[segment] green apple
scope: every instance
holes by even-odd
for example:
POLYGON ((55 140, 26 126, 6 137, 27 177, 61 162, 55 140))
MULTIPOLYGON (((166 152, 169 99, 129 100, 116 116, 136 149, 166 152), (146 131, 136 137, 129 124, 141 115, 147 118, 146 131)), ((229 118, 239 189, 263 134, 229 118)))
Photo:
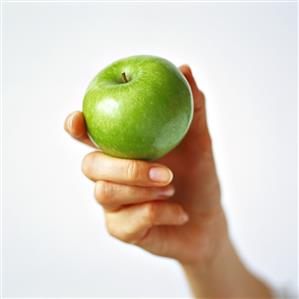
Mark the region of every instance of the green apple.
POLYGON ((83 111, 89 136, 94 143, 105 153, 115 157, 148 160, 158 159, 176 147, 185 135, 190 125, 193 115, 193 101, 191 89, 187 81, 176 66, 167 60, 160 57, 141 55, 121 59, 111 64, 98 73, 88 86, 83 102, 83 111))

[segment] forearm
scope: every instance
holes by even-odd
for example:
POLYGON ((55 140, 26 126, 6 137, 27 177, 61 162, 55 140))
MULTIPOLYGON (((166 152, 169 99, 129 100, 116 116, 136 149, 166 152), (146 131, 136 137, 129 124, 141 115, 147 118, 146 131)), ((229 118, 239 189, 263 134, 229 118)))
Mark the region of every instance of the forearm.
POLYGON ((264 299, 273 298, 270 290, 264 283, 248 271, 238 256, 230 241, 227 240, 218 255, 206 265, 183 265, 183 268, 194 295, 197 298, 232 298, 236 299, 245 298, 249 299, 258 298, 262 298, 264 299))

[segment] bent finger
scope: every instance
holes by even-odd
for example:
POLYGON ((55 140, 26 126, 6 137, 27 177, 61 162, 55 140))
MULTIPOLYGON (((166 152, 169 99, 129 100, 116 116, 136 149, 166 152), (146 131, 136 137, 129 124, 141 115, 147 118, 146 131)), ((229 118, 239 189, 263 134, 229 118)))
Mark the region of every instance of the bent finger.
POLYGON ((106 212, 106 223, 108 231, 111 235, 125 242, 133 243, 137 243, 142 240, 143 237, 148 234, 149 230, 154 226, 161 225, 182 225, 188 221, 188 215, 179 204, 175 203, 159 202, 148 203, 140 204, 124 208, 116 212, 106 212))
POLYGON ((100 204, 107 210, 119 210, 122 206, 135 204, 158 200, 163 200, 167 199, 174 194, 175 191, 173 186, 170 185, 165 187, 142 187, 123 185, 118 184, 105 181, 97 181, 95 185, 95 195, 96 201, 100 204))
POLYGON ((82 163, 82 171, 87 177, 94 181, 103 180, 121 184, 140 186, 164 186, 169 184, 173 180, 173 175, 170 169, 161 164, 148 162, 140 160, 122 159, 109 156, 101 152, 97 151, 85 156, 82 163))

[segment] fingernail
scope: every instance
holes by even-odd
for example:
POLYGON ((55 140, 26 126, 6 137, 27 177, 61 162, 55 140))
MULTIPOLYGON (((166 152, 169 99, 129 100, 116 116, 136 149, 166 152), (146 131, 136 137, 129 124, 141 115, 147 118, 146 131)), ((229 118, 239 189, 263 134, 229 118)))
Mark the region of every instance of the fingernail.
POLYGON ((150 169, 149 174, 150 179, 157 182, 166 183, 170 182, 172 180, 173 176, 172 172, 166 168, 160 167, 154 167, 150 169))
POLYGON ((172 185, 171 187, 163 190, 160 190, 159 195, 164 196, 170 196, 174 195, 175 191, 174 187, 172 185))
POLYGON ((179 221, 182 223, 186 223, 189 219, 189 218, 188 214, 184 212, 185 213, 181 213, 179 217, 179 221))

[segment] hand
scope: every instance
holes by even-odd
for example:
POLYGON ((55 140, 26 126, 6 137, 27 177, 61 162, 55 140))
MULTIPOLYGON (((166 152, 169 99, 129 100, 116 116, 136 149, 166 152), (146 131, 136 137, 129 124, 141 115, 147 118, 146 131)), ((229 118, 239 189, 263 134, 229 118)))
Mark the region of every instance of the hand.
MULTIPOLYGON (((194 117, 188 133, 180 144, 173 150, 161 159, 154 162, 139 161, 114 158, 97 151, 88 154, 83 160, 82 169, 85 175, 95 182, 95 198, 104 208, 108 232, 117 238, 126 242, 135 244, 155 254, 174 258, 183 264, 203 264, 208 262, 216 256, 219 249, 227 239, 227 232, 226 223, 220 200, 220 189, 213 156, 211 139, 207 125, 204 95, 198 88, 189 67, 185 65, 179 68, 191 86, 194 100, 194 117)), ((74 112, 66 119, 65 128, 74 138, 87 144, 93 145, 88 137, 82 112, 74 112)))
MULTIPOLYGON (((123 241, 135 244, 155 254, 173 258, 180 262, 195 296, 202 298, 272 298, 271 290, 263 281, 248 271, 238 256, 228 236, 226 221, 220 200, 220 189, 213 156, 211 139, 207 125, 204 95, 198 88, 192 74, 191 70, 187 65, 179 68, 191 85, 194 101, 194 117, 188 133, 180 144, 173 150, 161 159, 154 162, 150 162, 112 158, 98 151, 89 154, 83 159, 82 169, 85 175, 95 182, 95 197, 105 210, 107 227, 110 234, 123 241)), ((82 112, 74 112, 66 120, 65 129, 75 138, 89 145, 93 145, 88 137, 82 112)))

